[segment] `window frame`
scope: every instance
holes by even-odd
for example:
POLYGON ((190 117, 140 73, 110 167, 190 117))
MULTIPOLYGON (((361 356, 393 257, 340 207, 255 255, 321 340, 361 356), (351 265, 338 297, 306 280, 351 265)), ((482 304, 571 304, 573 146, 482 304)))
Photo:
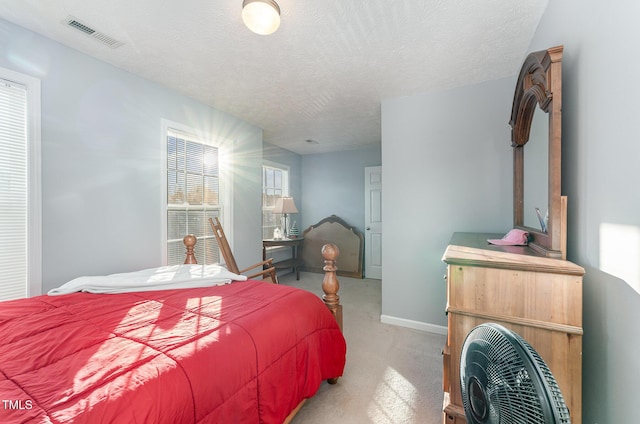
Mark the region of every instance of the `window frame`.
POLYGON ((26 223, 27 228, 26 239, 26 273, 25 290, 26 298, 42 294, 42 211, 41 188, 41 83, 40 79, 8 69, 0 67, 0 79, 24 87, 26 92, 26 134, 27 144, 26 153, 27 157, 26 162, 26 208, 27 212, 26 223))
POLYGON ((273 213, 273 207, 269 207, 265 206, 265 182, 264 178, 265 168, 271 168, 279 170, 283 172, 282 185, 282 197, 290 196, 290 167, 283 164, 267 160, 263 160, 262 169, 262 174, 263 178, 262 185, 262 229, 263 239, 270 239, 274 235, 272 234, 273 230, 267 231, 269 227, 265 226, 265 213, 273 213))
MULTIPOLYGON (((219 218, 225 228, 225 234, 231 246, 233 246, 232 194, 233 180, 228 164, 232 153, 231 144, 226 140, 216 137, 205 131, 166 119, 161 119, 162 147, 161 146, 162 174, 161 179, 162 183, 161 192, 161 212, 162 263, 167 265, 169 257, 168 241, 168 210, 175 209, 175 205, 170 205, 167 198, 168 186, 167 176, 168 172, 168 161, 167 140, 168 132, 172 130, 192 136, 203 143, 218 148, 219 186, 219 218)), ((205 206, 190 205, 185 208, 193 210, 204 209, 205 206)), ((200 258, 196 255, 199 264, 203 264, 204 258, 200 258)), ((213 233, 209 233, 213 239, 213 233)))

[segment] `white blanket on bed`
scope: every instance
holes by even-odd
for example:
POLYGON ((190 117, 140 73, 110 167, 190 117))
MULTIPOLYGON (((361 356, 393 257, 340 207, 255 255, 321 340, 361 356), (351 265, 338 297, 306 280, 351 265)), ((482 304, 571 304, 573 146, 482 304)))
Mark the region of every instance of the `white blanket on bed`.
POLYGON ((176 265, 149 269, 133 272, 121 273, 104 276, 86 276, 77 278, 49 291, 48 295, 59 295, 82 291, 93 293, 106 293, 110 294, 132 292, 202 287, 217 285, 228 284, 234 281, 245 281, 247 277, 233 273, 219 265, 176 265))

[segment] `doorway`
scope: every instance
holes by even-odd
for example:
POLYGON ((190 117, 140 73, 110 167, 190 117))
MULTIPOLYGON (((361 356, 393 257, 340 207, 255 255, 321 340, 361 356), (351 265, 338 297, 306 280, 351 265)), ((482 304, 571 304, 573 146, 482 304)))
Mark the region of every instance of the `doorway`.
POLYGON ((381 203, 382 195, 382 166, 365 167, 365 239, 365 278, 382 279, 382 207, 381 203))

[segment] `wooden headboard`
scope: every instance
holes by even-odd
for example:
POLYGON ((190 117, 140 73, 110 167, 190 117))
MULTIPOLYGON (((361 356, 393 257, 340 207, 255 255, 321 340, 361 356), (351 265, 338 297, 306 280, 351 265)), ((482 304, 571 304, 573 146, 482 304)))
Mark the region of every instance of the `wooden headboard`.
POLYGON ((302 245, 301 257, 304 263, 303 270, 313 272, 323 272, 324 264, 321 257, 316 253, 326 244, 335 244, 339 249, 340 255, 336 265, 338 269, 337 274, 350 277, 363 278, 364 244, 364 237, 358 230, 334 214, 307 228, 302 235, 304 239, 302 245))

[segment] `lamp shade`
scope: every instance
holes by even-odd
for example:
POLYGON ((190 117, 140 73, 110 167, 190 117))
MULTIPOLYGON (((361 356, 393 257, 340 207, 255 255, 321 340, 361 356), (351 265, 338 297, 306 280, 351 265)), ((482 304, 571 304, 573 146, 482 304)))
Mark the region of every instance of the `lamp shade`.
POLYGON ((298 213, 293 197, 280 197, 282 198, 277 198, 275 204, 273 212, 276 213, 298 213))
POLYGON ((279 28, 280 22, 280 9, 277 3, 273 0, 244 0, 243 2, 242 17, 243 21, 248 28, 256 34, 267 35, 274 33, 279 28))

